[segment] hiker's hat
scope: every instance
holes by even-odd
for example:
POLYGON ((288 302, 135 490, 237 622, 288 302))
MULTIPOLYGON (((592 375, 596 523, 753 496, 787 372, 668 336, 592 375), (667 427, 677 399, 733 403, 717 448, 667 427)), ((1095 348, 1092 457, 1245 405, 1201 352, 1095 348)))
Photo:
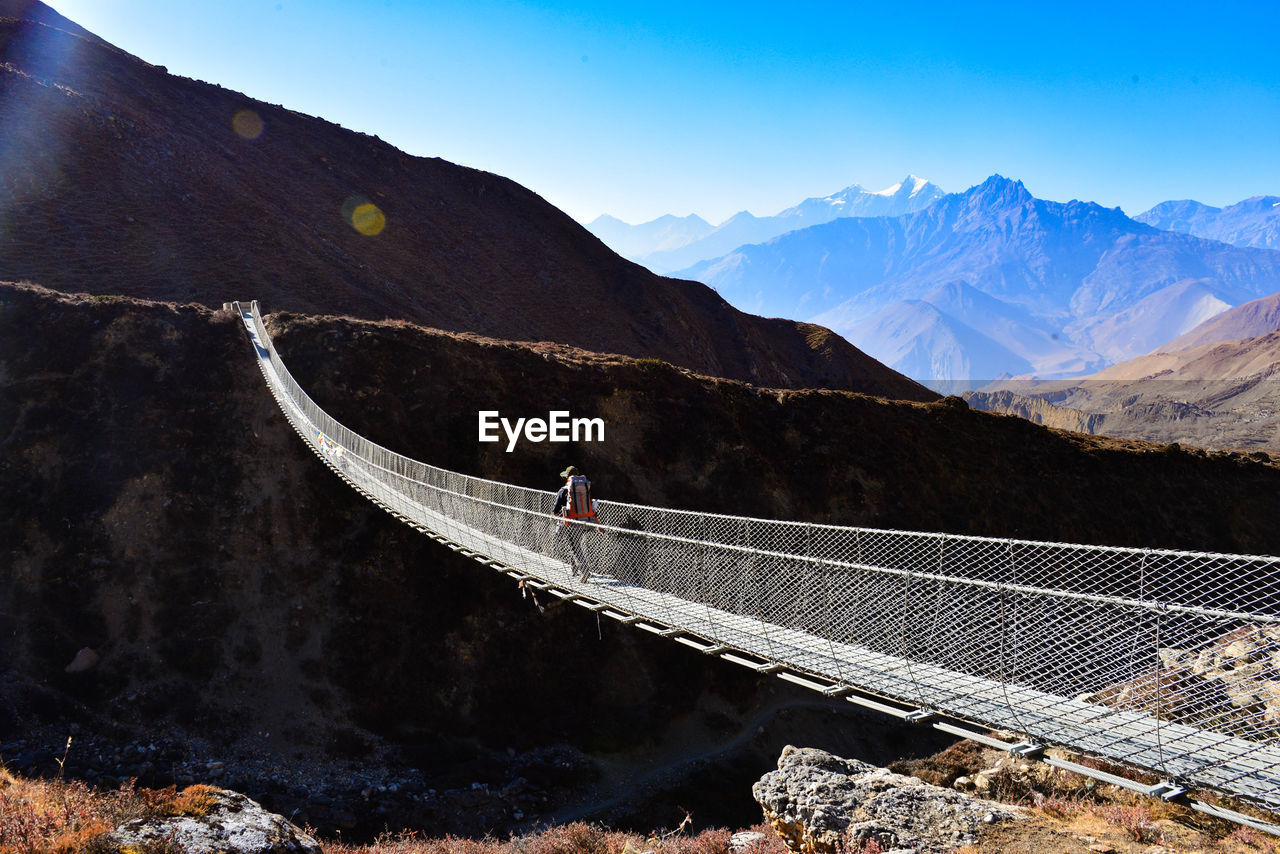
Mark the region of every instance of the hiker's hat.
POLYGON ((578 471, 576 467, 572 465, 570 465, 563 471, 560 474, 561 477, 567 477, 578 474, 578 471))

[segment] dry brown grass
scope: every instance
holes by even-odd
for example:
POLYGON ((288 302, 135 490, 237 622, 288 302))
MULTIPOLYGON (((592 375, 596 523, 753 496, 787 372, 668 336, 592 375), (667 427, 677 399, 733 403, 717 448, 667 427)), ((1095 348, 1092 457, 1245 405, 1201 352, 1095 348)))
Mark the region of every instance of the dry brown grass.
MULTIPOLYGON (((1180 806, 1105 787, 1085 790, 1073 776, 1045 781, 1051 784, 1026 796, 1020 789, 1006 791, 1032 807, 1039 818, 1031 822, 1016 822, 962 851, 987 854, 1009 854, 1033 850, 1086 852, 1085 840, 1106 843, 1118 851, 1140 851, 1159 843, 1177 850, 1212 852, 1216 854, 1280 854, 1280 839, 1213 819, 1180 806)), ((0 768, 0 854, 116 854, 105 843, 104 833, 137 818, 207 814, 217 790, 207 786, 153 790, 137 789, 128 784, 111 791, 94 791, 81 782, 25 780, 0 768)), ((321 840, 326 854, 728 854, 730 831, 719 829, 687 834, 682 828, 645 835, 609 830, 597 825, 575 822, 508 839, 451 837, 425 838, 411 831, 385 835, 367 845, 321 840)), ((767 825, 751 827, 765 836, 743 854, 789 854, 783 842, 767 825)), ((849 854, 873 854, 880 843, 873 840, 848 848, 849 854)), ((137 854, 176 854, 163 841, 137 854)))
MULTIPOLYGON (((133 819, 206 814, 214 804, 214 787, 195 785, 178 792, 175 787, 156 790, 134 788, 131 782, 111 791, 97 791, 78 781, 24 779, 0 768, 0 854, 104 854, 115 850, 106 845, 104 834, 133 819)), ((642 835, 609 830, 597 825, 575 822, 504 840, 453 837, 425 838, 415 832, 387 833, 370 845, 354 845, 335 840, 322 843, 327 854, 727 854, 731 832, 722 828, 691 834, 684 832, 685 825, 674 831, 642 835)), ((784 844, 769 827, 761 825, 751 829, 765 834, 763 840, 749 847, 743 854, 788 854, 784 844)), ((171 854, 165 841, 137 854, 171 854)))
POLYGON ((1277 854, 1280 850, 1280 839, 1260 832, 1252 828, 1242 826, 1233 831, 1227 838, 1228 842, 1235 843, 1266 854, 1277 854))
POLYGON ((179 793, 174 786, 159 790, 140 790, 136 793, 142 798, 152 815, 168 817, 177 816, 205 816, 216 802, 213 796, 218 789, 209 785, 198 784, 185 788, 179 793))
MULTIPOLYGON (((1280 854, 1280 839, 1202 813, 1182 804, 1142 796, 1063 769, 1052 768, 1034 763, 1012 763, 998 751, 988 750, 973 742, 959 742, 938 754, 924 759, 894 763, 890 768, 948 787, 960 776, 972 776, 1003 759, 1000 769, 987 775, 988 786, 976 795, 1031 808, 1035 820, 997 829, 976 846, 958 850, 957 854, 1037 850, 1065 850, 1083 838, 1095 838, 1121 851, 1141 851, 1155 844, 1178 850, 1236 854, 1248 854, 1255 851, 1280 854)), ((1206 792, 1197 792, 1198 798, 1272 822, 1275 817, 1206 792)), ((1095 769, 1155 782, 1130 771, 1091 757, 1070 756, 1072 760, 1095 769)))
POLYGON ((80 782, 56 782, 27 781, 16 777, 4 770, 0 770, 0 854, 35 854, 39 852, 68 853, 83 850, 89 840, 113 827, 114 811, 108 808, 107 800, 80 782))
POLYGON ((1099 808, 1101 815, 1111 824, 1120 828, 1136 842, 1154 843, 1163 841, 1163 835, 1156 824, 1151 809, 1147 804, 1136 803, 1134 804, 1111 804, 1099 808))
POLYGON ((1033 795, 1033 804, 1036 809, 1045 814, 1057 819, 1069 819, 1083 812, 1087 807, 1086 803, 1078 799, 1054 794, 1047 795, 1038 792, 1033 795))
MULTIPOLYGON (((0 767, 0 854, 92 854, 103 849, 100 836, 128 821, 146 817, 205 814, 213 804, 213 787, 193 786, 179 792, 173 787, 159 790, 137 789, 130 783, 108 792, 91 789, 82 781, 46 780, 26 780, 0 767)), ((160 854, 164 846, 160 847, 144 854, 160 854)))
MULTIPOLYGON (((411 833, 386 834, 371 845, 356 846, 337 842, 324 844, 326 854, 727 854, 731 832, 723 829, 707 830, 697 834, 658 833, 647 836, 610 830, 583 821, 548 828, 539 832, 506 840, 487 838, 481 840, 452 837, 430 839, 411 833)), ((765 834, 765 839, 747 849, 743 854, 786 854, 785 844, 766 826, 751 828, 765 834)))

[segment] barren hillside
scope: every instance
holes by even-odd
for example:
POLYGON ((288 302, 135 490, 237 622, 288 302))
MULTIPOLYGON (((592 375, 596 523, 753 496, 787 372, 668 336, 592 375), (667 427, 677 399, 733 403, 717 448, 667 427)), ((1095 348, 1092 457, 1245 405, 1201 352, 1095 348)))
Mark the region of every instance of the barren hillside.
POLYGON ((1272 294, 1235 307, 1213 317, 1181 336, 1161 347, 1161 351, 1178 351, 1210 344, 1256 337, 1280 329, 1280 294, 1272 294))
POLYGON ((1037 423, 1101 435, 1218 448, 1233 448, 1269 452, 1280 451, 1280 331, 1251 338, 1155 352, 1111 367, 1089 377, 1050 382, 1007 380, 989 389, 965 394, 966 399, 977 408, 1023 416, 1037 423))
POLYGON ((411 156, 369 136, 207 83, 177 77, 93 38, 58 30, 59 18, 41 3, 9 3, 7 11, 46 22, 0 18, 0 279, 34 281, 56 289, 218 305, 230 298, 258 298, 269 309, 395 319, 525 341, 551 340, 597 351, 656 357, 706 373, 786 387, 826 386, 915 399, 933 399, 933 394, 874 361, 821 327, 744 315, 703 285, 662 278, 618 257, 582 227, 531 191, 505 178, 435 159, 411 156))

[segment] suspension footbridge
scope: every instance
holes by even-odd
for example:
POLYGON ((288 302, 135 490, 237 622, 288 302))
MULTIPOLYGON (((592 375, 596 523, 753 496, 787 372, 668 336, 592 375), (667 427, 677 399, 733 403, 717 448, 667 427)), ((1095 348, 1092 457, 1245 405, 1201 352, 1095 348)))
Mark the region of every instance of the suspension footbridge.
POLYGON ((926 725, 1156 797, 1183 800, 1196 809, 1279 834, 1278 825, 1188 795, 1189 790, 1211 790, 1272 812, 1280 812, 1280 557, 1105 547, 810 524, 710 514, 600 500, 596 523, 567 526, 551 515, 552 493, 455 473, 402 456, 350 431, 317 406, 291 375, 275 350, 256 301, 226 305, 241 317, 267 384, 289 422, 319 457, 358 492, 399 519, 464 555, 538 590, 715 656, 917 724, 926 725), (1046 752, 1053 745, 1108 760, 1109 771, 1046 752))

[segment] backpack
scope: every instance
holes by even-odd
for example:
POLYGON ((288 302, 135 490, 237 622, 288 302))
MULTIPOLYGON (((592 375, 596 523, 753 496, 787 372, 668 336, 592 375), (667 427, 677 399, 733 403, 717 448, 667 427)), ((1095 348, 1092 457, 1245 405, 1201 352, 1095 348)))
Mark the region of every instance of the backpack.
POLYGON ((566 485, 568 490, 565 514, 568 518, 595 518, 595 511, 590 492, 590 482, 584 475, 573 475, 568 478, 566 485))

